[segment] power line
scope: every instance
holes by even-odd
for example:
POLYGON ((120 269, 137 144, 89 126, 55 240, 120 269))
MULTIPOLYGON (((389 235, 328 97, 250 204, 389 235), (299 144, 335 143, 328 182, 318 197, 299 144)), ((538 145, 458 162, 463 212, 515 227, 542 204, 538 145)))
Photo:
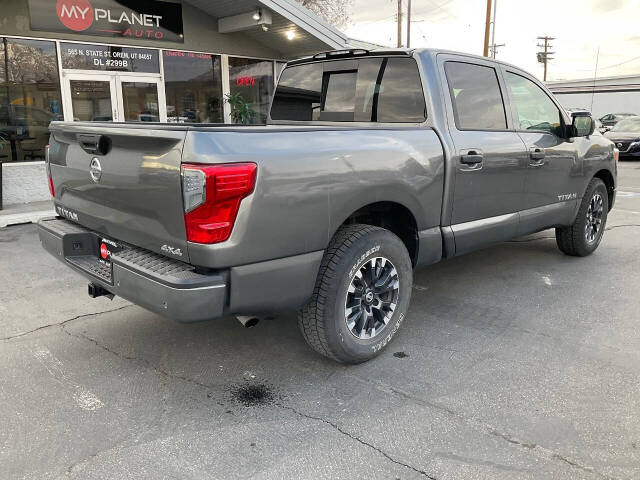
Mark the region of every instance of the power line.
MULTIPOLYGON (((622 62, 615 64, 603 67, 598 67, 598 70, 603 70, 617 67, 640 59, 640 56, 636 56, 622 62)), ((579 69, 579 71, 590 71, 593 69, 579 69)))

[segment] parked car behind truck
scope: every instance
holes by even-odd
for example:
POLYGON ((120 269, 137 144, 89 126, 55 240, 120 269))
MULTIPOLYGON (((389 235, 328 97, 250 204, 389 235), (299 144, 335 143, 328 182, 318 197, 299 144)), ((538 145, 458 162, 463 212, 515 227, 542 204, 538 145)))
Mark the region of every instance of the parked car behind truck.
POLYGON ((154 312, 186 323, 230 315, 252 316, 298 308, 300 329, 308 343, 318 352, 340 362, 356 363, 370 359, 388 345, 405 319, 411 295, 413 270, 520 235, 555 227, 558 247, 568 255, 587 256, 597 248, 616 196, 616 157, 611 141, 593 134, 594 122, 584 111, 570 117, 538 80, 514 66, 480 57, 437 50, 353 50, 321 54, 289 63, 280 76, 267 126, 77 123, 54 122, 48 164, 51 188, 59 218, 39 223, 40 240, 46 249, 89 279, 92 296, 115 293, 154 312))
POLYGON ((633 116, 625 119, 616 124, 611 130, 605 133, 605 136, 615 144, 620 153, 620 159, 636 159, 640 158, 640 116, 633 116))

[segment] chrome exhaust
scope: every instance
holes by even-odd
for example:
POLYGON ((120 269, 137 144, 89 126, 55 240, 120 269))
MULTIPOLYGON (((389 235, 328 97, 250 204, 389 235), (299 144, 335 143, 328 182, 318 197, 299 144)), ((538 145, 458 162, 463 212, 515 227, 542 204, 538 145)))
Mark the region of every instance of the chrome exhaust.
POLYGON ((250 328, 256 325, 257 325, 260 320, 260 318, 256 316, 236 316, 237 320, 246 328, 250 328))

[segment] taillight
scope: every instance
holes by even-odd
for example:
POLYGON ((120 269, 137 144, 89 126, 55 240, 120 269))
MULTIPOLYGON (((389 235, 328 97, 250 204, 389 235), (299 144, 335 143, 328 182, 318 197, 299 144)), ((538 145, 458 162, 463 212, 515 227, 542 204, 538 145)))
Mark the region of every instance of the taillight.
POLYGON ((616 163, 619 161, 619 151, 618 149, 614 147, 613 152, 614 159, 616 163))
POLYGON ((48 181, 49 190, 52 197, 55 197, 55 191, 51 173, 51 171, 49 159, 49 155, 50 145, 47 144, 45 147, 45 164, 48 181))
POLYGON ((182 182, 187 240, 191 242, 208 244, 226 241, 230 236, 242 199, 251 194, 255 186, 257 167, 255 163, 235 163, 231 164, 202 165, 198 164, 182 164, 182 182))

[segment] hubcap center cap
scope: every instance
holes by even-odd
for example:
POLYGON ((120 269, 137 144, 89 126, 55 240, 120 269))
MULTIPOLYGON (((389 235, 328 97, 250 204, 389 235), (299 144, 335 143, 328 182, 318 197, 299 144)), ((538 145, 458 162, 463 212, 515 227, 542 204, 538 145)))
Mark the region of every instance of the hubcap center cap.
POLYGON ((364 297, 365 301, 370 304, 371 303, 373 302, 374 298, 374 292, 369 289, 366 290, 364 297))

